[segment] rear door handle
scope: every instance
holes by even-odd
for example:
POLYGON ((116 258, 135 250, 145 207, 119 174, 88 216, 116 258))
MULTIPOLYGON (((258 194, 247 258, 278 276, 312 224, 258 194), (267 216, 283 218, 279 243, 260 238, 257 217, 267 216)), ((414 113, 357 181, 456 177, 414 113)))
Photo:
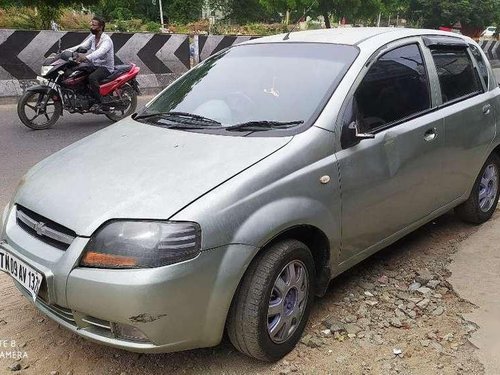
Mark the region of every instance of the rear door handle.
POLYGON ((428 130, 424 133, 424 140, 428 142, 433 141, 437 136, 437 132, 436 128, 432 128, 428 130))
POLYGON ((491 112, 491 107, 493 107, 489 104, 485 105, 484 105, 482 109, 483 110, 483 114, 485 115, 489 115, 491 112))

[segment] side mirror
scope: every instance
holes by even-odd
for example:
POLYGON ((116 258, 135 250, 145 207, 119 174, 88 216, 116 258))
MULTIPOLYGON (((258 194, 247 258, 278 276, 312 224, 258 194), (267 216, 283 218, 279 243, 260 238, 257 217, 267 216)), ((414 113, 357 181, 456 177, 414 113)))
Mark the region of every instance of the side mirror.
POLYGON ((352 122, 344 126, 342 130, 341 137, 341 148, 346 149, 356 145, 363 139, 371 139, 376 136, 373 134, 360 132, 359 126, 356 121, 352 121, 352 122))
POLYGON ((360 124, 357 119, 361 117, 358 110, 358 104, 355 96, 353 96, 348 104, 347 104, 345 112, 343 116, 342 124, 343 124, 341 132, 341 147, 344 149, 351 147, 358 144, 362 139, 370 139, 375 137, 375 134, 365 133, 361 132, 360 124))
POLYGON ((355 132, 355 137, 361 139, 371 139, 375 138, 375 135, 371 133, 364 133, 360 132, 359 125, 357 121, 352 121, 348 126, 349 128, 354 130, 355 132))

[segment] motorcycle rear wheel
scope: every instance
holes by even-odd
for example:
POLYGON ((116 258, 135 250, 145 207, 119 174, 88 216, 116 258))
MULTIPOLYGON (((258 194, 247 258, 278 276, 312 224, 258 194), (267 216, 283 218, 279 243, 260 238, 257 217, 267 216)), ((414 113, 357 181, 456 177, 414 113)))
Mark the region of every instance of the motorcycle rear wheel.
POLYGON ((22 123, 26 126, 34 130, 41 130, 50 128, 57 122, 62 112, 62 104, 60 100, 54 100, 51 96, 49 99, 45 108, 40 108, 40 103, 44 100, 46 95, 49 95, 45 92, 27 91, 21 97, 17 106, 17 113, 22 123), (37 121, 41 118, 42 122, 37 121))
POLYGON ((132 86, 127 84, 120 89, 121 91, 122 100, 127 100, 129 104, 126 108, 120 109, 116 109, 113 111, 105 114, 107 118, 115 122, 116 122, 124 118, 129 116, 135 112, 137 105, 137 93, 132 86))

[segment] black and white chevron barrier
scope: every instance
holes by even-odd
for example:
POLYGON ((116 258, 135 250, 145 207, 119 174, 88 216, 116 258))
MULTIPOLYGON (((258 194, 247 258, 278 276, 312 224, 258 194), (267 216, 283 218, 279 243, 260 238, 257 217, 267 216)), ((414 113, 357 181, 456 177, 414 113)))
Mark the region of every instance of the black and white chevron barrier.
POLYGON ((200 62, 204 60, 210 56, 228 47, 250 40, 255 39, 260 37, 256 36, 238 36, 216 35, 200 35, 195 37, 195 42, 198 46, 197 52, 197 56, 195 56, 195 61, 200 62))
MULTIPOLYGON (((160 89, 166 86, 183 73, 190 69, 191 62, 189 39, 188 35, 172 34, 132 33, 109 33, 114 43, 116 64, 129 63, 134 63, 140 67, 141 72, 137 79, 142 88, 160 89)), ((21 95, 26 88, 33 85, 44 59, 53 52, 79 44, 89 34, 84 32, 25 31, 0 29, 0 97, 11 97, 21 95)), ((195 63, 202 61, 223 49, 258 37, 254 36, 196 35, 194 41, 193 59, 195 63)), ((500 67, 500 41, 480 41, 479 43, 494 67, 500 67)))
POLYGON ((500 66, 500 42, 495 40, 481 40, 483 41, 479 41, 479 44, 487 56, 493 66, 497 67, 500 66))
MULTIPOLYGON (((160 88, 164 87, 190 68, 190 58, 189 39, 187 35, 171 34, 133 33, 109 33, 114 43, 116 64, 134 63, 142 69, 138 79, 141 88, 160 88)), ((7 30, 3 29, 0 33, 0 97, 21 95, 24 89, 32 84, 39 72, 44 59, 53 52, 79 44, 87 37, 88 33, 78 32, 26 31, 7 30)))

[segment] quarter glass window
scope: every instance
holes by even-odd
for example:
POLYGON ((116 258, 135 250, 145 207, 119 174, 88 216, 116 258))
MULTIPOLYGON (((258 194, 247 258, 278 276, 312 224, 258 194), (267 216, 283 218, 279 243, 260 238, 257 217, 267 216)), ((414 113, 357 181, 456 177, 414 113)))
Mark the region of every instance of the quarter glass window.
POLYGON ((483 79, 486 87, 487 89, 489 86, 489 78, 488 69, 481 53, 479 50, 479 48, 474 45, 470 45, 470 48, 473 55, 476 61, 478 66, 479 72, 483 79))

